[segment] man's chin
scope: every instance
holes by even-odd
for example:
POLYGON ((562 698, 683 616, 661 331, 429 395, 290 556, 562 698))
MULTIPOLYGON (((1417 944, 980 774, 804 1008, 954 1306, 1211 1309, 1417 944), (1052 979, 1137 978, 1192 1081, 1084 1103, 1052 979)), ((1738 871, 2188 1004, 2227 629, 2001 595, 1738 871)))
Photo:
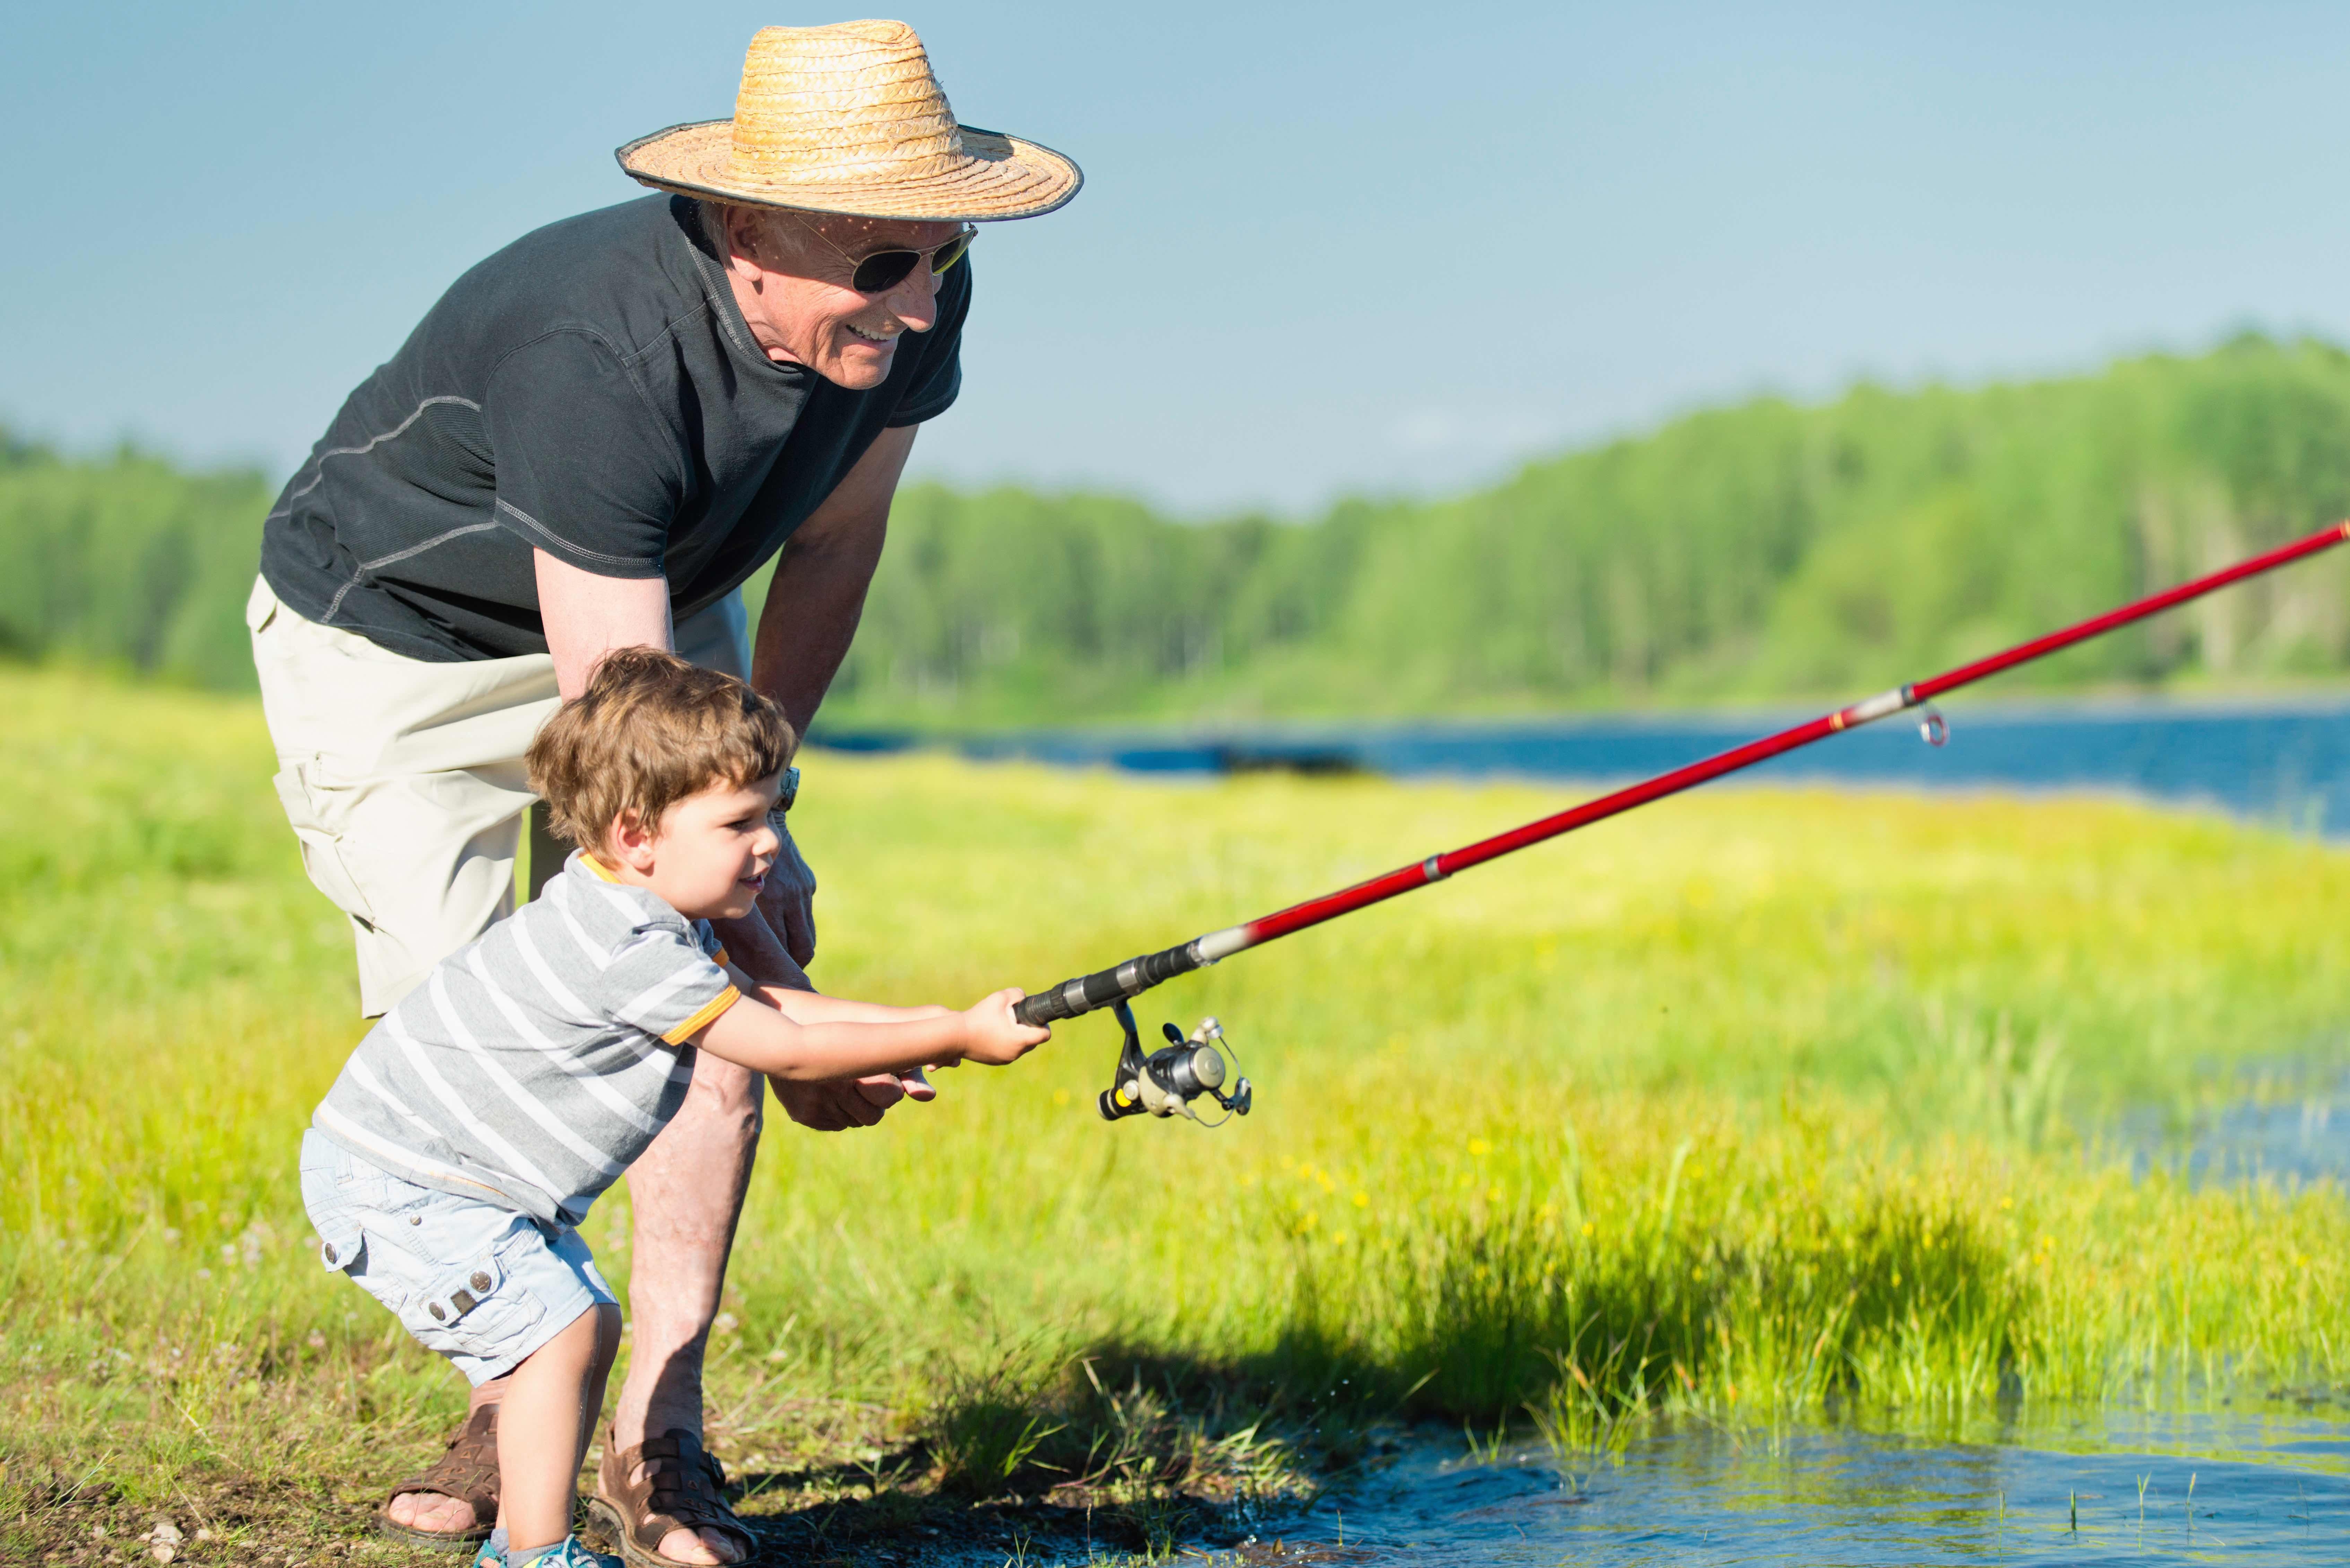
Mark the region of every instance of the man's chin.
POLYGON ((899 340, 894 338, 883 345, 845 335, 827 379, 848 390, 866 390, 877 386, 887 379, 893 365, 899 340))

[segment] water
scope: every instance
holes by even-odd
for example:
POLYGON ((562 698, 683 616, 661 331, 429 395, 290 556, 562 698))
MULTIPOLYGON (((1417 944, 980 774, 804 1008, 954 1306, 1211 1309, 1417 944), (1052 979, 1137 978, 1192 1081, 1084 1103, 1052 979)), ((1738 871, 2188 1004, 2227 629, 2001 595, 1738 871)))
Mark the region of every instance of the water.
MULTIPOLYGON (((1820 1427, 1772 1436, 1684 1428, 1638 1439, 1618 1459, 1565 1466, 1540 1447, 1469 1460, 1457 1439, 1419 1442, 1385 1469, 1237 1542, 1228 1521, 1185 1543, 1211 1562, 1252 1563, 1548 1564, 2350 1563, 2350 1421, 2211 1415, 2103 1414, 1996 1441, 1953 1442, 1820 1427)), ((1830 740, 1753 770, 1750 777, 1927 788, 2116 791, 2333 836, 2350 835, 2350 700, 2250 707, 2160 703, 1947 703, 1949 745, 1923 745, 1910 715, 1830 740)), ((1427 777, 1627 780, 1663 772, 1811 716, 1805 712, 1472 723, 1251 726, 1183 735, 1132 730, 1028 731, 954 742, 966 755, 1184 776, 1266 769, 1427 777)), ((2350 1083, 2179 1111, 2144 1106, 2111 1130, 2139 1163, 2177 1161, 2199 1180, 2350 1180, 2350 1083)), ((833 733, 817 741, 852 750, 897 750, 918 742, 908 735, 833 733)))
MULTIPOLYGON (((1832 738, 1752 770, 1754 780, 1823 780, 1908 787, 2121 791, 2334 836, 2350 834, 2350 699, 2252 706, 2141 701, 2027 704, 1958 700, 1940 704, 1950 729, 1947 746, 1923 744, 1912 714, 1832 738)), ((1585 781, 1645 778, 1814 716, 1811 712, 1759 712, 1562 719, 1532 722, 1307 723, 1233 727, 1188 733, 1128 729, 1031 730, 963 738, 950 743, 974 759, 1018 759, 1176 775, 1283 768, 1309 773, 1365 772, 1400 778, 1514 776, 1585 781)), ((816 741, 846 750, 898 750, 920 742, 907 733, 825 732, 816 741)))
POLYGON ((2140 1171, 2157 1161, 2179 1168, 2195 1183, 2268 1179, 2288 1184, 2330 1179, 2350 1185, 2350 1080, 2326 1089, 2304 1089, 2286 1095, 2259 1094, 2182 1112, 2152 1106, 2137 1107, 2117 1118, 2110 1140, 2130 1152, 2134 1168, 2140 1171))
POLYGON ((1211 1560, 1266 1563, 1325 1561, 1405 1565, 1530 1564, 2235 1563, 2350 1563, 2350 1479, 2338 1472, 2350 1459, 2350 1424, 2177 1417, 2103 1418, 2083 1437, 2100 1451, 2075 1452, 2010 1443, 1939 1443, 1824 1428, 1773 1437, 1684 1428, 1634 1443, 1620 1459, 1563 1469, 1545 1449, 1518 1449, 1484 1463, 1462 1459, 1460 1442, 1423 1444, 1360 1485, 1327 1496, 1306 1516, 1267 1527, 1254 1542, 1200 1542, 1211 1560))

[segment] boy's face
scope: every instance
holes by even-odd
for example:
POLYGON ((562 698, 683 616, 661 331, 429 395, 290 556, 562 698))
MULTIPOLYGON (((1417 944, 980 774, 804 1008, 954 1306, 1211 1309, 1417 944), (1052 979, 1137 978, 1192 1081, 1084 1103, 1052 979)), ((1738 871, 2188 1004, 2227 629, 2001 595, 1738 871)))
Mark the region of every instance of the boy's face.
POLYGON ((624 819, 614 835, 620 859, 654 892, 688 919, 740 919, 753 910, 764 878, 779 851, 779 837, 766 821, 781 779, 777 774, 744 785, 717 784, 681 800, 663 815, 656 830, 648 837, 624 819))

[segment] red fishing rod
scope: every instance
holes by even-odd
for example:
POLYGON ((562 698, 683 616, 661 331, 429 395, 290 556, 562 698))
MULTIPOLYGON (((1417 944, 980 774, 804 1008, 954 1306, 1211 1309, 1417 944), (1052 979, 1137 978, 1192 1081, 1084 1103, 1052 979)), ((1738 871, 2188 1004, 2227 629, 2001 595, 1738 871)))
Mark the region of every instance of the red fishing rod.
MULTIPOLYGON (((1913 684, 1899 686, 1829 713, 1514 828, 1238 925, 1064 982, 1022 1000, 1015 1009, 1023 1022, 1041 1025, 1111 1005, 1125 1028, 1126 1041, 1115 1085, 1100 1096, 1104 1116, 1192 1114, 1191 1101, 1205 1095, 1232 1113, 1246 1114, 1251 1096, 1244 1077, 1230 1097, 1222 1093, 1225 1066, 1215 1047, 1222 1033, 1211 1018, 1188 1041, 1169 1024, 1169 1046, 1145 1057, 1126 1000, 1165 981, 1268 942, 1451 877, 1461 872, 1898 712, 2220 589, 2350 541, 2349 521, 2247 560, 1913 684)), ((1940 744, 1940 717, 1928 710, 1928 739, 1940 744)))

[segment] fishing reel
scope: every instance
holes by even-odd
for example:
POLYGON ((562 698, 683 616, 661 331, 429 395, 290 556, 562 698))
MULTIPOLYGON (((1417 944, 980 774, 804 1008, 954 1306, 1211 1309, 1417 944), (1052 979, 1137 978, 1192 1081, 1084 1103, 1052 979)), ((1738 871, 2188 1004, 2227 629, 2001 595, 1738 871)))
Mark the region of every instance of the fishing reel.
POLYGON ((1223 1033, 1218 1019, 1208 1017, 1187 1039, 1172 1023, 1162 1026, 1168 1044, 1145 1055, 1130 1006, 1121 998, 1112 1005, 1124 1034, 1112 1087, 1101 1092, 1097 1104, 1106 1121, 1144 1114, 1163 1117, 1182 1115, 1207 1127, 1220 1126, 1233 1116, 1247 1116, 1253 1105, 1253 1085, 1244 1075, 1235 1078, 1231 1095, 1222 1092, 1230 1071, 1222 1050, 1223 1033), (1223 1109, 1224 1116, 1212 1123, 1199 1116, 1195 1101, 1208 1097, 1223 1109))

